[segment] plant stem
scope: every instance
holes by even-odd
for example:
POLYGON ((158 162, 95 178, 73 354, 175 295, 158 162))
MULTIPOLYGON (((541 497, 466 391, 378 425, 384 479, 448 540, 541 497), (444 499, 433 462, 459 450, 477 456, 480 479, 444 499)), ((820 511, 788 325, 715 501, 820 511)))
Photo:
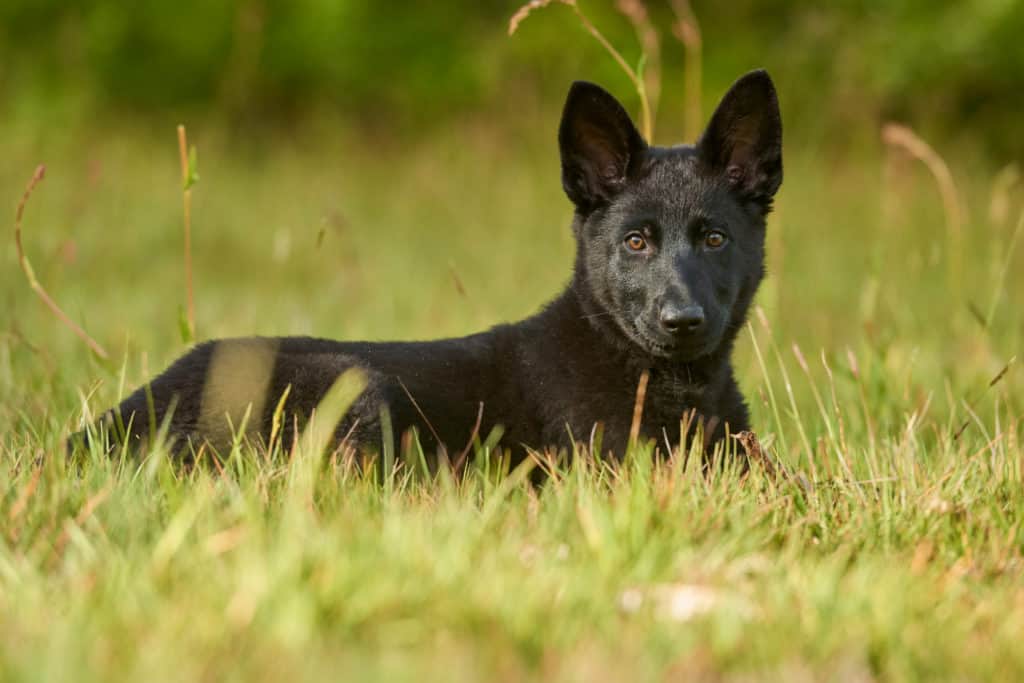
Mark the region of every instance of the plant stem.
POLYGON ((195 321, 191 248, 191 190, 189 186, 190 176, 187 146, 186 130, 184 125, 179 125, 177 129, 183 188, 184 243, 184 262, 186 286, 186 301, 187 321, 190 337, 195 339, 195 321))

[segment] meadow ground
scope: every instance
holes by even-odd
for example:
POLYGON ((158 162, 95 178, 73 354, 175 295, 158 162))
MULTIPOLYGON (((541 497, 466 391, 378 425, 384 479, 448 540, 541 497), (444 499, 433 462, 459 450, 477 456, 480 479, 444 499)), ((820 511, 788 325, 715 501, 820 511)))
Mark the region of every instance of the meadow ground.
MULTIPOLYGON (((240 448, 223 467, 184 471, 157 454, 141 463, 92 458, 74 467, 62 458, 62 437, 183 352, 177 312, 183 303, 181 188, 173 130, 44 130, 23 124, 5 132, 0 188, 12 210, 37 162, 49 168, 25 213, 25 245, 40 281, 112 354, 101 363, 42 307, 19 270, 12 240, 0 246, 0 676, 5 680, 515 680, 539 676, 557 680, 937 680, 1019 680, 1024 674, 1022 431, 1024 377, 1016 363, 1024 336, 1020 193, 980 162, 952 164, 966 208, 962 232, 951 232, 930 175, 916 162, 887 152, 876 139, 838 151, 787 141, 787 177, 769 226, 769 274, 736 362, 761 441, 801 479, 772 482, 757 467, 745 481, 726 469, 707 478, 681 456, 654 466, 648 447, 637 448, 617 470, 583 457, 537 490, 501 473, 484 451, 464 480, 422 477, 412 467, 381 483, 301 447, 292 458, 266 459, 240 448)), ((412 143, 351 137, 324 123, 265 146, 215 128, 195 130, 201 180, 194 190, 194 258, 198 335, 305 334, 341 338, 427 338, 465 333, 531 313, 565 284, 571 261, 570 209, 558 185, 553 112, 520 112, 539 129, 466 121, 412 143)))

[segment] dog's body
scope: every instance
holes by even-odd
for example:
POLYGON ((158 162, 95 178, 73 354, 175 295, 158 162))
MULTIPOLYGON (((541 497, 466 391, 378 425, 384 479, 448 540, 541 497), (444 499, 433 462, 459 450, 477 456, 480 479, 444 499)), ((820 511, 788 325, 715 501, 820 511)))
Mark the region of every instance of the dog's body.
POLYGON ((640 433, 663 444, 679 444, 682 421, 689 412, 709 430, 710 443, 748 427, 747 411, 729 365, 733 344, 763 274, 764 219, 781 181, 781 123, 774 88, 765 72, 752 72, 738 81, 726 95, 697 146, 648 147, 617 100, 596 86, 577 82, 570 91, 559 132, 563 186, 576 207, 573 228, 578 245, 573 278, 567 290, 532 318, 466 337, 427 342, 360 343, 301 338, 223 340, 201 344, 110 413, 140 439, 169 415, 169 435, 184 443, 223 446, 244 423, 247 435, 266 440, 275 415, 282 415, 286 439, 295 417, 307 418, 340 374, 350 367, 362 368, 369 383, 335 431, 357 448, 380 448, 382 407, 386 409, 395 436, 415 427, 426 452, 462 453, 475 436, 483 438, 499 425, 503 430, 501 443, 520 459, 528 448, 565 447, 573 440, 586 442, 597 424, 603 425, 603 449, 622 454, 629 437, 641 375, 648 373, 640 433))

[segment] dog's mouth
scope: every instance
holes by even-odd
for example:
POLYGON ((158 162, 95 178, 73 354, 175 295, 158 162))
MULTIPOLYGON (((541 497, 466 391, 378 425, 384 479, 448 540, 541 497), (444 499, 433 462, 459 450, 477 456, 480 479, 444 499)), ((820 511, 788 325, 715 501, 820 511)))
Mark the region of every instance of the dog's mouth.
POLYGON ((634 321, 631 326, 630 335, 637 344, 654 356, 688 362, 696 360, 703 356, 708 355, 715 347, 706 337, 695 343, 682 343, 678 341, 664 341, 654 334, 646 330, 640 321, 634 321))
POLYGON ((639 324, 634 323, 632 332, 635 339, 642 347, 653 355, 661 357, 670 358, 676 355, 676 345, 658 341, 651 335, 645 332, 639 324))

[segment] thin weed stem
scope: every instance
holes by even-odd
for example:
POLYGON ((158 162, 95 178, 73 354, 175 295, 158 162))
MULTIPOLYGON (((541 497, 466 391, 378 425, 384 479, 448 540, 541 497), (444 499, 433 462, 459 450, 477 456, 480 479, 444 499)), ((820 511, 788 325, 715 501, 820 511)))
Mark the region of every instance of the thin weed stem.
POLYGON ((643 135, 649 142, 652 138, 653 128, 651 109, 644 80, 639 71, 630 66, 623 56, 597 28, 583 12, 575 0, 532 0, 519 8, 510 18, 508 32, 510 36, 516 32, 520 24, 535 10, 548 6, 553 2, 558 2, 571 8, 583 26, 602 46, 625 73, 632 83, 640 98, 641 110, 641 126, 643 135))
POLYGON ((940 155, 926 142, 907 126, 895 123, 886 123, 882 129, 882 141, 891 148, 902 149, 924 164, 934 178, 940 193, 947 225, 949 242, 948 247, 948 260, 952 284, 956 292, 960 290, 963 269, 962 244, 962 236, 965 212, 964 207, 949 167, 940 155))
MULTIPOLYGON (((662 82, 661 48, 659 36, 657 31, 650 20, 650 16, 645 4, 640 0, 617 0, 616 4, 617 8, 630 22, 641 46, 644 59, 644 66, 642 74, 651 110, 652 126, 656 122, 662 82)), ((652 128, 651 137, 654 132, 652 128)))
POLYGON ((88 345, 96 355, 105 360, 110 359, 107 351, 82 328, 69 318, 38 281, 23 248, 22 239, 22 222, 24 209, 30 196, 36 187, 45 177, 45 165, 40 164, 35 170, 17 207, 15 219, 15 244, 20 267, 27 279, 30 286, 44 303, 59 320, 88 345))
POLYGON ((701 131, 702 117, 702 35, 699 23, 689 0, 671 0, 670 4, 677 20, 672 27, 673 34, 683 45, 686 57, 684 68, 684 95, 685 99, 684 120, 685 140, 696 140, 701 131))
POLYGON ((772 411, 775 422, 779 440, 783 452, 788 454, 789 449, 786 439, 780 412, 773 387, 764 358, 757 340, 752 324, 748 322, 747 326, 752 342, 756 358, 763 377, 770 407, 772 411))
POLYGON ((638 382, 633 413, 630 431, 629 443, 632 447, 636 446, 639 436, 642 422, 643 410, 649 378, 649 370, 644 370, 641 374, 638 382))
POLYGON ((195 340, 195 318, 193 288, 191 244, 191 186, 195 180, 194 172, 190 164, 187 142, 186 130, 184 125, 178 125, 177 131, 180 161, 182 173, 183 195, 184 247, 184 261, 186 292, 186 318, 189 340, 195 340))
POLYGON ((987 330, 990 327, 993 321, 997 307, 1004 289, 1006 280, 1011 263, 1012 263, 1018 240, 1024 227, 1024 211, 1022 211, 1009 244, 1006 250, 1006 256, 1002 266, 985 319, 985 326, 987 330))

